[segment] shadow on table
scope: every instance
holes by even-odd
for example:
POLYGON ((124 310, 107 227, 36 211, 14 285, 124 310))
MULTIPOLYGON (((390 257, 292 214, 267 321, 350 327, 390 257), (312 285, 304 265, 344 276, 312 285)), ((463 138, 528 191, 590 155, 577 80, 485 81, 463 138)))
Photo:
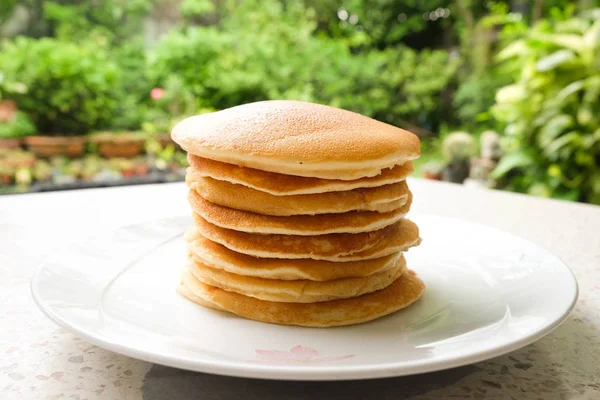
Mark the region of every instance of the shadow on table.
POLYGON ((184 371, 158 365, 154 365, 145 378, 142 390, 144 400, 187 400, 199 398, 204 400, 219 399, 258 399, 263 400, 278 399, 358 399, 371 398, 380 400, 391 399, 399 399, 424 393, 442 387, 450 385, 477 370, 473 365, 439 372, 396 378, 355 381, 315 382, 275 381, 241 378, 235 378, 184 371))
POLYGON ((584 338, 597 335, 589 317, 577 310, 566 321, 549 336, 530 345, 505 355, 480 363, 438 372, 395 378, 354 381, 308 382, 286 381, 275 381, 228 377, 198 373, 154 365, 145 377, 142 389, 144 400, 239 399, 250 400, 293 399, 361 399, 394 400, 423 395, 436 390, 452 386, 462 380, 461 385, 474 389, 481 384, 488 384, 483 392, 505 398, 508 391, 514 391, 517 399, 525 392, 539 393, 540 386, 557 395, 571 396, 576 393, 568 382, 563 382, 562 376, 580 368, 586 371, 594 371, 599 350, 584 338), (573 357, 573 351, 578 348, 583 349, 573 357), (503 383, 512 383, 510 389, 503 383), (493 382, 503 382, 502 386, 493 382), (481 380, 482 375, 487 381, 481 380))

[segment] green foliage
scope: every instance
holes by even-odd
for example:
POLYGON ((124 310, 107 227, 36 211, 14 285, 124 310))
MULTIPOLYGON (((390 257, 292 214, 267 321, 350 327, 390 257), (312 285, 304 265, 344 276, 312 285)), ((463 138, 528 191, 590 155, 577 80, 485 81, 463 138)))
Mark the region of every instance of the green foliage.
POLYGON ((162 134, 169 133, 176 122, 184 117, 197 114, 204 112, 214 111, 214 109, 201 110, 194 95, 190 92, 179 77, 174 75, 167 78, 164 88, 156 88, 150 92, 149 97, 153 97, 151 93, 156 91, 155 98, 152 98, 151 103, 143 109, 143 121, 140 125, 144 131, 151 134, 162 134))
POLYGON ((494 70, 490 70, 488 74, 484 74, 479 76, 471 75, 464 79, 461 83, 453 99, 457 117, 462 122, 463 126, 475 129, 481 129, 481 125, 490 125, 494 123, 489 113, 490 108, 495 102, 495 93, 501 87, 512 82, 512 75, 499 73, 494 70))
MULTIPOLYGON (((488 128, 506 132, 507 153, 493 173, 502 187, 535 194, 600 202, 600 149, 599 93, 600 87, 599 10, 588 10, 586 16, 573 16, 598 0, 573 3, 565 0, 519 1, 363 0, 183 0, 175 3, 151 0, 54 0, 21 0, 18 4, 28 9, 29 25, 23 31, 32 36, 55 36, 39 40, 19 38, 3 44, 0 53, 0 98, 12 99, 30 116, 41 133, 84 133, 95 129, 140 130, 163 135, 182 116, 268 99, 294 99, 330 104, 413 130, 418 126, 434 132, 423 146, 424 159, 441 159, 443 130, 479 133, 488 128), (143 36, 144 19, 150 15, 179 14, 179 24, 161 39, 157 46, 149 48, 143 36), (530 24, 545 16, 532 30, 530 24)), ((26 122, 0 128, 0 136, 16 136, 31 132, 26 122)), ((7 0, 0 7, 0 27, 14 11, 17 1, 7 0)), ((465 140, 455 140, 451 159, 467 158, 465 140)))
POLYGON ((600 107, 600 20, 596 11, 579 17, 541 21, 499 56, 508 60, 517 60, 522 71, 516 83, 505 87, 498 91, 493 112, 496 118, 506 123, 506 143, 508 152, 502 159, 495 172, 496 177, 502 178, 502 184, 509 189, 541 195, 580 200, 600 204, 600 107))
POLYGON ((120 78, 120 86, 115 88, 115 92, 119 92, 119 100, 113 115, 111 127, 120 130, 138 130, 146 118, 145 114, 148 108, 149 100, 149 94, 152 88, 152 84, 147 75, 147 57, 142 38, 133 38, 116 47, 111 48, 110 55, 111 58, 117 66, 120 78))
MULTIPOLYGON (((486 6, 486 13, 470 26, 461 30, 461 51, 464 59, 459 86, 453 100, 459 120, 464 127, 479 131, 497 126, 489 112, 495 101, 495 94, 498 89, 513 82, 520 71, 513 63, 504 63, 499 65, 493 58, 498 49, 511 43, 528 28, 521 14, 509 12, 509 7, 507 3, 490 1, 486 6)), ((457 8, 461 9, 459 5, 463 5, 462 13, 468 15, 468 9, 473 15, 475 6, 466 0, 457 1, 457 8)))
POLYGON ((206 14, 215 11, 215 5, 213 1, 209 0, 183 0, 180 6, 180 10, 183 16, 190 17, 198 17, 206 14))
POLYGON ((52 22, 55 27, 57 37, 67 40, 74 38, 85 39, 90 37, 116 44, 139 34, 142 28, 143 18, 151 11, 154 0, 102 0, 88 1, 66 0, 61 2, 51 1, 43 2, 43 10, 45 18, 52 22))
POLYGON ((292 1, 284 7, 280 1, 260 1, 260 8, 250 0, 228 9, 219 27, 191 27, 171 32, 157 46, 149 71, 156 86, 163 86, 169 76, 175 73, 200 101, 200 106, 210 106, 219 109, 243 103, 268 99, 295 99, 325 103, 355 111, 393 123, 412 122, 425 118, 439 108, 439 96, 452 77, 457 66, 457 60, 450 60, 446 51, 439 50, 419 52, 401 45, 383 50, 372 49, 354 52, 347 42, 316 34, 317 22, 315 11, 292 1))
POLYGON ((7 93, 6 97, 13 99, 17 102, 19 109, 29 114, 40 132, 63 134, 85 133, 95 128, 105 126, 110 123, 118 101, 118 91, 114 91, 118 84, 119 74, 116 65, 109 60, 105 48, 89 42, 79 45, 59 41, 55 39, 45 38, 37 40, 20 37, 13 41, 3 43, 0 53, 0 64, 6 80, 10 82, 17 82, 25 89, 20 92, 7 93))
POLYGON ((29 135, 36 133, 36 129, 35 126, 27 114, 21 111, 17 111, 14 116, 12 120, 8 122, 0 122, 0 138, 17 138, 29 135))
POLYGON ((3 26, 9 19, 13 14, 16 6, 17 2, 16 0, 3 0, 0 4, 0 33, 1 31, 3 26))
POLYGON ((147 63, 146 58, 146 51, 141 33, 143 32, 143 18, 151 11, 154 4, 154 0, 139 0, 127 1, 113 0, 85 1, 66 0, 59 2, 43 2, 43 10, 45 18, 52 23, 56 36, 65 42, 77 38, 85 43, 94 43, 107 49, 102 55, 117 66, 121 85, 113 87, 114 97, 119 99, 113 110, 111 122, 115 129, 138 129, 144 120, 144 103, 152 86, 145 75, 147 63))
POLYGON ((316 11, 319 30, 327 33, 328 36, 338 39, 346 39, 350 45, 368 45, 378 49, 399 44, 407 39, 413 47, 419 48, 436 46, 440 44, 443 29, 450 24, 450 19, 435 16, 436 21, 428 21, 423 18, 424 13, 428 15, 432 12, 439 11, 448 6, 448 2, 440 0, 406 0, 402 1, 388 0, 367 1, 363 0, 348 0, 340 1, 327 0, 308 2, 316 11))

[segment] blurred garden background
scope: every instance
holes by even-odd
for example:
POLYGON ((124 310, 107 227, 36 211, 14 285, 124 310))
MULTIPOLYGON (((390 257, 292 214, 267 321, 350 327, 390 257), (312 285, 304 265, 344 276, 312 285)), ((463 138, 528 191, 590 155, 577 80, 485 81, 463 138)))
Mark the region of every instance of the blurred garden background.
POLYGON ((508 1, 372 0, 1 0, 0 13, 0 193, 10 193, 181 180, 186 166, 185 155, 168 139, 171 126, 183 117, 265 99, 295 99, 327 104, 355 111, 409 130, 422 137, 423 155, 417 164, 418 176, 576 201, 600 204, 600 7, 599 0, 512 0, 508 1))

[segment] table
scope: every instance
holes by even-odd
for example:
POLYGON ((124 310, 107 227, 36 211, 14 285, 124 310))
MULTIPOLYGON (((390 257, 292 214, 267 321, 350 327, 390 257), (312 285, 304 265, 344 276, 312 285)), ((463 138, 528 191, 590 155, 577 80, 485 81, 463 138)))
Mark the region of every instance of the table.
POLYGON ((518 399, 600 399, 600 207, 531 197, 497 191, 466 188, 459 185, 414 179, 408 182, 415 196, 412 210, 466 219, 504 229, 543 245, 563 259, 574 270, 580 285, 580 298, 572 316, 549 336, 525 348, 485 362, 445 371, 409 377, 349 382, 280 382, 222 377, 183 371, 151 364, 116 354, 87 343, 55 325, 36 308, 29 292, 29 281, 35 267, 53 250, 85 235, 126 224, 187 213, 186 187, 182 183, 7 196, 0 197, 0 399, 174 399, 289 399, 298 398, 359 399, 364 398, 387 399, 487 398, 518 399))

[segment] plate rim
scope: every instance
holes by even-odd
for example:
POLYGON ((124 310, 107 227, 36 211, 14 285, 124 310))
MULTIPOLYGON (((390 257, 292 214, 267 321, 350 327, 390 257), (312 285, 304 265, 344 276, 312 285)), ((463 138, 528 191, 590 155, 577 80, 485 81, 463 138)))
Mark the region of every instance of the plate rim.
POLYGON ((489 230, 500 232, 522 240, 556 258, 571 278, 571 298, 569 303, 558 317, 534 332, 491 348, 482 350, 476 353, 457 356, 449 356, 428 360, 416 360, 409 362, 389 362, 365 366, 356 365, 298 366, 250 364, 215 360, 194 360, 187 358, 167 356, 105 339, 54 312, 51 305, 45 303, 36 287, 39 283, 41 274, 51 255, 63 253, 73 245, 87 242, 92 237, 104 236, 125 228, 180 218, 181 214, 165 218, 160 218, 123 225, 72 241, 56 249, 36 267, 30 281, 30 290, 35 304, 50 320, 92 344, 113 352, 147 362, 185 370, 234 377, 275 380, 312 381, 334 381, 371 379, 397 377, 439 371, 464 366, 507 354, 530 344, 544 337, 560 326, 569 316, 575 307, 579 296, 579 285, 573 271, 562 259, 541 245, 506 230, 467 220, 430 213, 413 213, 412 216, 432 217, 474 225, 489 230))

